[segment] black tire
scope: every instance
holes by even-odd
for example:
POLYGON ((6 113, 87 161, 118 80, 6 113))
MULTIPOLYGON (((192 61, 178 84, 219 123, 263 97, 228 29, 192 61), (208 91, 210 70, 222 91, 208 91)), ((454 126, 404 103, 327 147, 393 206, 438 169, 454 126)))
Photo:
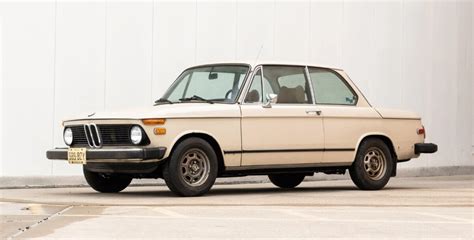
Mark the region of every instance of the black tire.
POLYGON ((270 174, 268 176, 271 182, 275 185, 281 188, 289 189, 290 188, 294 188, 297 186, 304 180, 305 176, 304 174, 270 174))
POLYGON ((116 193, 121 191, 125 189, 132 181, 132 177, 122 175, 112 174, 111 175, 103 174, 98 173, 89 171, 83 167, 83 172, 86 180, 89 185, 95 190, 102 193, 116 193))
POLYGON ((208 142, 200 138, 193 137, 184 140, 176 146, 167 162, 165 164, 163 170, 163 177, 168 188, 177 195, 187 197, 203 195, 209 191, 213 185, 217 177, 218 171, 218 163, 217 156, 212 147, 208 142))
POLYGON ((370 138, 363 141, 360 145, 354 162, 349 170, 350 176, 355 185, 362 190, 378 190, 383 188, 388 182, 391 176, 394 163, 392 157, 390 150, 386 144, 382 140, 375 138, 370 138))

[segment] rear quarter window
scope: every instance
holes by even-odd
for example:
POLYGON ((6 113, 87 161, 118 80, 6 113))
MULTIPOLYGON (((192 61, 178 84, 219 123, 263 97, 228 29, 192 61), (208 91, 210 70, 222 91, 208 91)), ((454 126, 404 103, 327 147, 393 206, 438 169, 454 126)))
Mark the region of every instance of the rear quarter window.
POLYGON ((331 71, 326 69, 314 68, 309 68, 309 72, 312 83, 314 90, 315 95, 316 103, 321 104, 348 105, 355 105, 357 101, 357 97, 353 91, 339 75, 331 71))

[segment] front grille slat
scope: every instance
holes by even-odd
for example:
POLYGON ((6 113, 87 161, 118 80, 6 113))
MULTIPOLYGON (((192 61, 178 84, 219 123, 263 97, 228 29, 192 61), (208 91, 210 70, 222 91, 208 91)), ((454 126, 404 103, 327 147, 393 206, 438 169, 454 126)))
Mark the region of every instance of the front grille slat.
POLYGON ((102 139, 104 143, 104 144, 111 145, 131 145, 130 138, 130 130, 132 126, 133 125, 102 125, 99 127, 102 135, 102 139))
MULTIPOLYGON (((94 146, 93 142, 99 146, 129 146, 133 145, 130 139, 130 129, 135 125, 123 124, 100 124, 96 125, 90 125, 90 132, 87 126, 81 125, 69 126, 72 130, 73 134, 73 142, 71 146, 90 146, 90 143, 94 146)), ((144 133, 144 139, 140 145, 146 145, 150 143, 148 137, 144 133)))
POLYGON ((96 126, 94 125, 90 125, 90 132, 92 136, 92 140, 94 145, 96 146, 100 146, 101 145, 101 141, 99 136, 99 132, 96 126))

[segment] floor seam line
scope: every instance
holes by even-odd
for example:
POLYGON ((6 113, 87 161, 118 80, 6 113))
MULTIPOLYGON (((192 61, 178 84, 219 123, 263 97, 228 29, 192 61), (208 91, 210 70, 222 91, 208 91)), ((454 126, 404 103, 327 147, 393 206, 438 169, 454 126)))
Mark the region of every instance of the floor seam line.
POLYGON ((20 229, 14 234, 6 238, 9 240, 13 239, 30 230, 44 223, 61 215, 75 206, 72 205, 70 205, 68 206, 60 211, 59 211, 40 220, 33 224, 20 229))

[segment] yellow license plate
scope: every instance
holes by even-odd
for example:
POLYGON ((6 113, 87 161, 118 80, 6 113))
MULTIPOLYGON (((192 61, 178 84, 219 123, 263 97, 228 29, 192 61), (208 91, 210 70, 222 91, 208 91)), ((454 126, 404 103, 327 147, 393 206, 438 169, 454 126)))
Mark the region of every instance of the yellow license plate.
POLYGON ((86 164, 86 148, 69 148, 68 151, 68 162, 71 164, 86 164))

